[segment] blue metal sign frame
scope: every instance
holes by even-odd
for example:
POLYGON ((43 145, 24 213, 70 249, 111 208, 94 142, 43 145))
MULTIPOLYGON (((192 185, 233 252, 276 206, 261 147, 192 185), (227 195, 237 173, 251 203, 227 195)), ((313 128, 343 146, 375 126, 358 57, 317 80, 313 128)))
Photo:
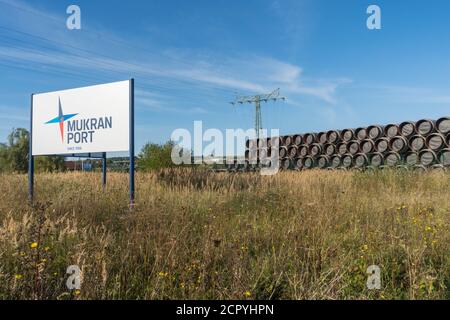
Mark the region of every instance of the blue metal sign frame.
MULTIPOLYGON (((135 198, 135 152, 134 147, 135 143, 134 130, 134 81, 133 77, 130 81, 130 85, 129 118, 129 153, 130 163, 129 172, 130 204, 130 208, 134 208, 135 198)), ((29 199, 30 203, 33 203, 34 197, 34 159, 32 145, 33 119, 33 98, 34 94, 31 95, 30 120, 29 145, 29 156, 28 154, 29 161, 28 176, 29 184, 28 182, 29 199)), ((92 153, 70 154, 62 156, 76 157, 82 156, 87 158, 102 159, 102 181, 103 189, 106 189, 107 177, 107 169, 106 152, 102 152, 100 157, 92 153)))

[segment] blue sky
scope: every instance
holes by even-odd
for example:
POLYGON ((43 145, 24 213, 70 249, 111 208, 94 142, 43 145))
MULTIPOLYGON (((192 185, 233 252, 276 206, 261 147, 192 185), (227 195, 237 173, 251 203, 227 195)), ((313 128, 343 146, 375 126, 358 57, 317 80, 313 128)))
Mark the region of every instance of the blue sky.
POLYGON ((136 150, 146 142, 165 142, 176 128, 193 129, 194 120, 203 120, 203 128, 252 128, 254 121, 254 111, 251 105, 234 107, 229 104, 236 94, 248 94, 269 92, 279 87, 288 101, 263 105, 263 127, 278 128, 282 134, 324 130, 438 117, 450 115, 450 21, 447 16, 450 9, 450 2, 443 0, 424 1, 304 0, 270 0, 124 1, 115 0, 51 1, 0 0, 0 142, 5 140, 12 127, 29 127, 29 94, 127 79, 136 78, 136 150), (82 14, 82 30, 66 29, 66 7, 71 4, 79 4, 82 14), (366 9, 371 4, 380 5, 382 13, 382 30, 366 29, 366 9))

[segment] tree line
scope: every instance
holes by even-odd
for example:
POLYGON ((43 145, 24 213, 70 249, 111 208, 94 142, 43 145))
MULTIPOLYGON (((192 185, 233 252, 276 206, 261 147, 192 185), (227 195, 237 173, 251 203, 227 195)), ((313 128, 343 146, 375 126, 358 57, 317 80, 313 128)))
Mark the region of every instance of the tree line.
MULTIPOLYGON (((0 143, 0 172, 28 173, 29 144, 29 131, 23 128, 16 128, 8 135, 6 143, 0 143)), ((148 143, 143 146, 137 158, 137 166, 139 170, 146 171, 171 167, 175 166, 171 159, 171 154, 174 144, 171 140, 163 144, 148 143)), ((35 170, 38 172, 62 172, 66 170, 65 163, 65 158, 61 156, 37 156, 35 159, 35 170)))
MULTIPOLYGON (((29 132, 23 128, 18 128, 12 130, 7 139, 7 143, 0 143, 0 172, 9 172, 24 173, 28 172, 29 141, 29 132)), ((35 162, 35 167, 37 171, 53 172, 58 171, 64 171, 64 158, 59 156, 51 156, 47 157, 36 157, 35 162)))

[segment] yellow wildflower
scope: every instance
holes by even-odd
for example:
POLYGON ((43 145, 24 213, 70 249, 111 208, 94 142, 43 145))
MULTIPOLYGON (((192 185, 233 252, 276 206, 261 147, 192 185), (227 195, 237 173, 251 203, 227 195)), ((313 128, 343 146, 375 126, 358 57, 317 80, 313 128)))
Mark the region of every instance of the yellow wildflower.
POLYGON ((23 278, 24 277, 20 274, 16 274, 15 277, 15 279, 19 280, 23 278))
POLYGON ((251 292, 247 290, 244 294, 246 297, 250 297, 251 296, 251 292))
POLYGON ((162 277, 166 277, 168 274, 168 272, 164 272, 162 271, 157 274, 162 277))
POLYGON ((32 242, 34 243, 31 243, 30 247, 33 249, 38 247, 38 243, 36 242, 32 242))
POLYGON ((76 295, 80 295, 81 293, 81 291, 79 290, 75 290, 74 293, 76 295))

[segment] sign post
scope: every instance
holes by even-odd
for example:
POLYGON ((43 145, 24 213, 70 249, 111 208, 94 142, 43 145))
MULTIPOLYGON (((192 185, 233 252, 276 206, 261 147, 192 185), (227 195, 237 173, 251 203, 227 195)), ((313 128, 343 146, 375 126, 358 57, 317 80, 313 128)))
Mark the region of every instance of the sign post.
POLYGON ((134 79, 129 80, 86 87, 31 95, 31 100, 29 144, 29 200, 33 202, 34 190, 34 159, 35 155, 44 156, 57 155, 96 158, 102 158, 102 187, 106 189, 107 173, 107 167, 106 152, 129 152, 130 158, 130 207, 133 208, 135 196, 134 173, 135 169, 134 160, 134 79))
POLYGON ((32 147, 32 143, 33 121, 33 95, 31 95, 30 117, 30 121, 29 142, 29 166, 28 170, 29 182, 29 200, 32 204, 33 201, 34 191, 34 159, 32 147))
POLYGON ((105 152, 103 153, 102 154, 102 182, 103 188, 105 191, 106 187, 107 177, 106 178, 107 172, 107 165, 106 152, 105 152))
POLYGON ((130 79, 130 100, 129 107, 130 105, 129 120, 130 121, 129 128, 130 132, 129 133, 129 141, 130 139, 129 152, 130 164, 129 168, 130 180, 130 209, 133 209, 134 206, 135 194, 135 166, 134 139, 134 79, 130 79))

